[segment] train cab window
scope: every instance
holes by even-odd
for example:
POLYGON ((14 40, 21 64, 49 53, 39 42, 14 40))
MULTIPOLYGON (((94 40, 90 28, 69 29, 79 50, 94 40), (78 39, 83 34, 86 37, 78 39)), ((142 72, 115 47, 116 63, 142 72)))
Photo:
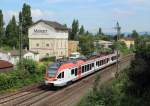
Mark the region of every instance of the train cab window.
POLYGON ((73 75, 75 73, 73 68, 71 71, 71 75, 73 75))
POLYGON ((75 70, 75 76, 77 76, 78 72, 76 67, 75 70))
POLYGON ((64 72, 62 72, 62 74, 61 78, 64 78, 64 72))
POLYGON ((63 73, 60 73, 57 78, 60 79, 61 79, 61 74, 63 73))

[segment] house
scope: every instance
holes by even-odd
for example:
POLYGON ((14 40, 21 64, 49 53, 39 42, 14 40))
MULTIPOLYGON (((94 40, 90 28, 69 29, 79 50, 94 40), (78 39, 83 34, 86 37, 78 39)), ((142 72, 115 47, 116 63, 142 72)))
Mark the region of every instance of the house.
POLYGON ((70 57, 71 53, 77 52, 77 51, 79 47, 79 41, 73 41, 69 40, 68 43, 68 54, 70 57))
POLYGON ((98 41, 94 41, 94 46, 98 46, 97 45, 101 46, 105 48, 109 48, 113 43, 113 42, 101 40, 96 40, 98 41))
POLYGON ((0 50, 0 60, 10 61, 10 57, 7 52, 0 50))
MULTIPOLYGON (((11 63, 15 65, 16 65, 16 64, 19 60, 20 55, 20 51, 18 50, 12 50, 8 52, 4 52, 0 51, 0 60, 3 60, 11 63)), ((35 61, 39 61, 40 57, 39 59, 39 54, 37 52, 25 50, 22 50, 22 57, 26 59, 31 59, 35 61)))
MULTIPOLYGON (((39 54, 37 52, 25 50, 22 50, 22 57, 26 59, 31 59, 35 61, 39 61, 39 54)), ((16 64, 19 60, 20 55, 20 51, 18 50, 13 50, 9 52, 8 55, 9 55, 11 59, 11 63, 16 64)))
POLYGON ((34 51, 39 53, 40 59, 45 57, 48 56, 55 56, 57 58, 66 56, 65 57, 69 56, 68 55, 68 37, 69 33, 68 32, 68 28, 61 24, 57 22, 48 21, 44 20, 40 20, 36 22, 29 28, 28 32, 29 42, 29 49, 30 51, 34 51))
POLYGON ((134 46, 135 42, 133 38, 123 38, 118 41, 120 41, 125 43, 128 48, 131 48, 131 46, 134 46))

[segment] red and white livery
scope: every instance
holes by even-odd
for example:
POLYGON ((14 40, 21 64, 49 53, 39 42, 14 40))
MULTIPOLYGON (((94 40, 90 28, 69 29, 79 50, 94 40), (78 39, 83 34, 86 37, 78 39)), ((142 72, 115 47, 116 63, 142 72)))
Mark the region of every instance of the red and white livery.
POLYGON ((98 56, 91 58, 87 60, 77 59, 79 60, 72 60, 61 63, 56 63, 48 65, 46 72, 45 79, 45 84, 47 85, 60 86, 64 86, 70 83, 71 82, 75 81, 92 73, 108 66, 117 62, 117 53, 113 53, 108 55, 98 56))

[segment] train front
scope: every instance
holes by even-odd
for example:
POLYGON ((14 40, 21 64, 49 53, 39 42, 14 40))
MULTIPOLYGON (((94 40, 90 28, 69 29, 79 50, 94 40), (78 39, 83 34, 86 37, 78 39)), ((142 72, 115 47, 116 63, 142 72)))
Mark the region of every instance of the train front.
POLYGON ((50 86, 54 86, 54 84, 57 79, 56 77, 58 68, 59 66, 59 64, 55 63, 54 64, 48 65, 47 69, 46 70, 45 80, 45 84, 50 86))

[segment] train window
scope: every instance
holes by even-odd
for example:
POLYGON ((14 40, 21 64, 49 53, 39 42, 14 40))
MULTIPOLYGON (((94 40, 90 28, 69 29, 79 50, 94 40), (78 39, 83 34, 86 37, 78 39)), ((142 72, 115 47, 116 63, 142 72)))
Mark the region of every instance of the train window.
POLYGON ((96 67, 98 64, 98 62, 96 62, 96 67))
POLYGON ((71 75, 75 74, 74 73, 74 69, 71 70, 71 75))
POLYGON ((109 62, 109 58, 107 58, 107 64, 109 62))
POLYGON ((87 70, 87 65, 85 65, 85 73, 87 70))
POLYGON ((106 65, 107 62, 107 59, 104 60, 106 65))
POLYGON ((100 60, 100 65, 102 65, 102 60, 100 60))
POLYGON ((64 72, 62 72, 62 77, 60 78, 64 78, 64 72))
POLYGON ((92 68, 92 64, 90 64, 90 71, 92 68))
POLYGON ((97 62, 97 67, 98 65, 98 60, 97 62))
POLYGON ((60 79, 61 77, 61 73, 60 73, 57 78, 60 79))
POLYGON ((104 64, 104 60, 102 60, 102 66, 104 64))
POLYGON ((86 69, 84 67, 86 66, 82 66, 82 73, 84 73, 84 69, 86 69))
POLYGON ((92 67, 94 67, 94 63, 92 63, 92 67))
POLYGON ((75 76, 77 76, 78 70, 77 72, 77 68, 75 68, 75 76))
POLYGON ((89 71, 89 67, 90 68, 88 63, 87 67, 87 71, 89 71))

